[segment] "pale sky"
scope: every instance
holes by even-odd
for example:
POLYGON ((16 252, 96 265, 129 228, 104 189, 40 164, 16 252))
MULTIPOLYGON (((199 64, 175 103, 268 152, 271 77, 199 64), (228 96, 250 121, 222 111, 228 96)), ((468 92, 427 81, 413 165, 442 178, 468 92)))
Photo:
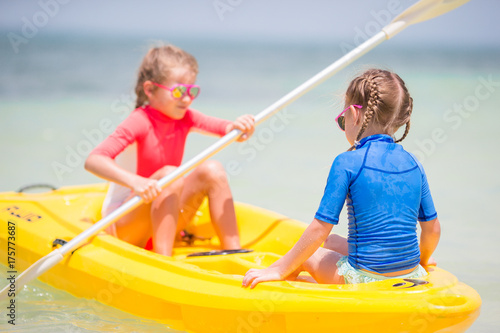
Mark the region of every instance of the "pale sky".
MULTIPOLYGON (((326 40, 350 42, 384 25, 397 14, 416 2, 415 0, 249 0, 185 0, 181 1, 163 0, 125 1, 67 0, 9 1, 1 0, 0 5, 0 34, 6 39, 10 31, 21 36, 31 33, 35 27, 37 34, 48 34, 53 32, 102 34, 106 36, 144 36, 150 38, 162 38, 174 35, 179 36, 210 38, 230 38, 244 40, 256 39, 285 40, 326 40)), ((397 43, 427 43, 434 44, 487 45, 500 46, 500 0, 472 0, 463 6, 435 19, 410 27, 398 37, 397 43)))

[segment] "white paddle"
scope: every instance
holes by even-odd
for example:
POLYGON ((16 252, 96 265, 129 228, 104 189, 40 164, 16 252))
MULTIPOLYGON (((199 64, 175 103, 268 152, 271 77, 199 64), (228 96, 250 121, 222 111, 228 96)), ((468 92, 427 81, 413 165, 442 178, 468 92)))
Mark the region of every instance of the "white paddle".
MULTIPOLYGON (((404 11, 378 33, 329 66, 261 112, 255 118, 256 125, 261 123, 354 61, 384 41, 392 37, 410 25, 439 16, 460 6, 470 0, 421 0, 404 11)), ((67 253, 75 249, 89 238, 95 235, 141 204, 142 200, 139 196, 135 196, 113 212, 59 248, 54 250, 40 259, 18 276, 16 280, 16 290, 20 290, 17 286, 23 285, 36 278, 60 262, 67 253)), ((242 133, 238 130, 233 130, 215 143, 159 181, 160 186, 164 188, 235 141, 242 133)), ((11 285, 9 284, 0 293, 0 300, 5 298, 11 285)))

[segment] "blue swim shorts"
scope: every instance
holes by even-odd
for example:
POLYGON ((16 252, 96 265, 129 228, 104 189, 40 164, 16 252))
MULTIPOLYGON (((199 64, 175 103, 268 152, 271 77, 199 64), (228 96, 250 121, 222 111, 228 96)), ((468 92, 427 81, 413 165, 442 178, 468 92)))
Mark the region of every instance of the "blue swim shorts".
POLYGON ((428 274, 420 264, 416 269, 409 273, 401 276, 388 277, 380 275, 367 272, 353 267, 349 264, 348 260, 348 256, 343 256, 337 263, 338 271, 339 275, 344 276, 345 283, 348 284, 366 283, 371 282, 380 281, 392 278, 419 278, 428 274))

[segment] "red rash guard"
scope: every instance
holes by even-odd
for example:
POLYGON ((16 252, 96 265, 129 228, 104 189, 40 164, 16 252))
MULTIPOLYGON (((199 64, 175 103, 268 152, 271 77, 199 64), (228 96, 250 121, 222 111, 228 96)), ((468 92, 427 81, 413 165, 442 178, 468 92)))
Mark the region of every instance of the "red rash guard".
POLYGON ((225 135, 227 126, 232 122, 205 115, 197 110, 188 109, 183 119, 175 120, 148 106, 144 106, 136 109, 117 127, 115 131, 96 147, 90 154, 95 154, 107 156, 113 159, 132 143, 137 142, 137 174, 143 177, 149 177, 156 171, 165 165, 179 166, 182 161, 187 134, 193 129, 211 133, 221 136, 225 135))

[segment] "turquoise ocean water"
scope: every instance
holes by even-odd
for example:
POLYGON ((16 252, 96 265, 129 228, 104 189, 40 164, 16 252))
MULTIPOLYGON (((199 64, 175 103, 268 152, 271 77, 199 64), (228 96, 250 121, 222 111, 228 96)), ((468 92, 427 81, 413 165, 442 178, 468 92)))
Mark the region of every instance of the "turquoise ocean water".
MULTIPOLYGON (((310 223, 321 197, 330 165, 335 156, 348 148, 344 135, 335 126, 334 119, 343 105, 342 94, 349 80, 358 72, 373 66, 394 70, 405 80, 415 101, 411 132, 404 142, 404 147, 417 155, 424 164, 443 229, 441 241, 435 254, 438 264, 478 291, 483 299, 482 313, 470 332, 493 332, 499 327, 500 297, 499 223, 496 209, 500 198, 499 154, 500 94, 500 49, 486 48, 470 50, 465 47, 445 48, 437 45, 423 49, 399 46, 386 42, 284 110, 273 124, 263 123, 250 142, 230 146, 215 157, 228 167, 235 199, 272 210, 310 223)), ((83 162, 90 149, 108 133, 101 124, 110 122, 114 127, 131 111, 136 70, 151 41, 143 40, 81 36, 40 36, 32 40, 16 54, 5 39, 0 41, 0 191, 13 191, 24 185, 41 182, 59 186, 100 182, 84 170, 83 162)), ((230 119, 245 113, 256 114, 343 55, 338 43, 275 43, 180 39, 171 41, 195 55, 201 65, 198 80, 203 92, 192 106, 208 114, 230 119)), ((18 326, 7 326, 2 305, 0 329, 22 332, 158 331, 168 329, 157 323, 135 317, 93 301, 76 298, 37 281, 26 287, 19 297, 18 326)), ((195 134, 188 139, 185 161, 216 140, 195 134)), ((346 234, 346 213, 342 212, 341 224, 333 231, 346 234)))

